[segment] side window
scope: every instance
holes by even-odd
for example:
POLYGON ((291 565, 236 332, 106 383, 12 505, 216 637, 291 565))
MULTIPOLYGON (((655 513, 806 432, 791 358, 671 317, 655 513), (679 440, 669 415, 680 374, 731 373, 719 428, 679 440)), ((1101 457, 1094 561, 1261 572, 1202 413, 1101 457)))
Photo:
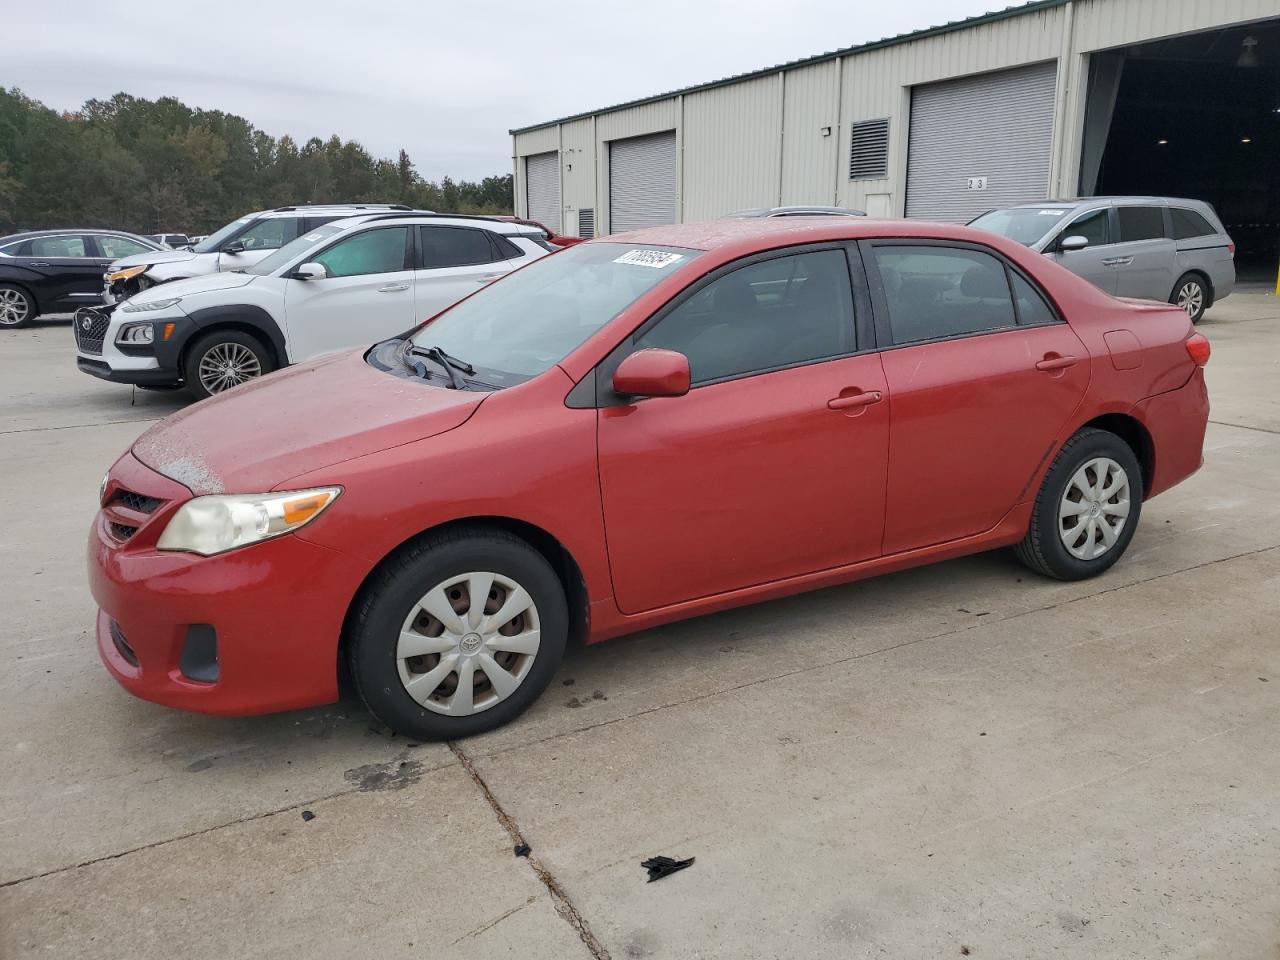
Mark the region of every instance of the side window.
POLYGON ((420 226, 421 263, 424 268, 431 269, 482 264, 492 262, 498 258, 494 247, 490 244, 488 232, 480 229, 449 226, 420 226))
POLYGON ((1059 240, 1072 236, 1083 236, 1087 238, 1090 246, 1104 245, 1113 242, 1110 236, 1108 210, 1102 209, 1084 215, 1071 223, 1059 233, 1059 240))
POLYGON ((115 236, 97 235, 96 240, 102 256, 114 259, 139 254, 151 252, 149 248, 131 239, 115 236))
POLYGON ((54 236, 48 237, 34 238, 31 242, 30 256, 37 257, 72 258, 84 258, 88 256, 84 236, 54 236))
POLYGON ((1117 208, 1119 220, 1120 243, 1160 238, 1164 237, 1163 211, 1159 208, 1139 206, 1121 206, 1117 208))
POLYGON ((324 266, 329 277, 344 277, 395 272, 405 270, 405 251, 408 232, 407 227, 390 227, 367 231, 340 241, 313 259, 324 266))
POLYGON ((296 238, 300 220, 296 218, 271 218, 258 221, 237 237, 236 241, 243 243, 246 250, 256 251, 277 249, 296 238))
POLYGON ((1173 207, 1169 209, 1172 217, 1173 233, 1174 239, 1179 240, 1211 235, 1217 232, 1202 215, 1194 211, 1182 208, 1173 207))
POLYGON ((826 250, 776 258, 746 266, 713 281, 665 316, 656 326, 637 340, 636 348, 657 347, 675 350, 688 357, 694 384, 755 373, 784 366, 840 356, 854 352, 854 310, 846 256, 842 250, 826 250))
POLYGON ((1022 325, 1031 325, 1057 322, 1058 318, 1039 291, 1016 271, 1010 271, 1015 302, 1017 310, 1018 322, 1022 325))
POLYGON ((1014 309, 1004 264, 994 256, 973 250, 944 247, 875 245, 873 249, 883 288, 893 340, 897 344, 906 344, 1002 329, 1015 326, 1014 309))

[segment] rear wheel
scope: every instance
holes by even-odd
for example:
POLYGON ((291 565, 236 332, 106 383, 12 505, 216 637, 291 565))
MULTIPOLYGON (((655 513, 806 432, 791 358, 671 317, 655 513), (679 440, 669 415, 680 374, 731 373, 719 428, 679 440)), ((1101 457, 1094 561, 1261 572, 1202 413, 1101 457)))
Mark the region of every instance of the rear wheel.
POLYGON ((1077 580, 1099 575, 1119 560, 1132 539, 1141 511, 1143 488, 1141 469, 1131 448, 1114 433, 1091 428, 1080 431, 1068 441, 1053 462, 1037 496, 1028 532, 1015 551, 1022 562, 1035 571, 1061 580, 1077 580))
POLYGON ((1208 306, 1208 292, 1205 280, 1201 275, 1194 273, 1189 273, 1182 276, 1175 285, 1170 301, 1184 310, 1194 324, 1199 322, 1208 306))
POLYGON ((200 338, 188 351, 184 365, 184 380, 189 391, 198 399, 203 399, 271 372, 273 365, 267 351, 255 337, 241 331, 229 329, 214 331, 200 338))
POLYGON ((26 291, 19 287, 9 284, 0 284, 0 327, 9 328, 19 328, 24 326, 36 317, 38 312, 35 302, 26 291))
POLYGON ((562 658, 568 631, 567 601, 558 578, 547 560, 524 541, 502 531, 477 529, 445 532, 423 540, 390 561, 365 590, 349 634, 348 660, 352 679, 369 711, 399 734, 420 740, 444 740, 476 734, 508 723, 531 705, 550 681, 562 658))

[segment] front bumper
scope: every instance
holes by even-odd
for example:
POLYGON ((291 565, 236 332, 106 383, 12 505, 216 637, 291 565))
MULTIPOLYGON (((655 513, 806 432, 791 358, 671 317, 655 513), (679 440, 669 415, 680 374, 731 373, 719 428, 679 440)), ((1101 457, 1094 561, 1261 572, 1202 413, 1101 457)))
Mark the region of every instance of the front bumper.
POLYGON ((157 474, 128 453, 111 470, 104 506, 89 533, 88 563, 91 592, 98 605, 97 638, 99 654, 109 673, 128 691, 143 699, 173 707, 213 714, 251 715, 333 702, 337 697, 338 642, 347 607, 367 571, 364 564, 334 550, 288 535, 211 557, 155 550, 155 543, 171 515, 192 495, 184 486, 157 474), (129 507, 128 491, 162 503, 147 515, 129 507), (136 529, 122 541, 120 525, 136 529), (210 641, 217 653, 209 657, 210 641))
POLYGON ((119 314, 115 307, 98 308, 83 308, 76 313, 73 323, 77 348, 77 366, 80 371, 110 382, 149 386, 178 386, 182 384, 181 349, 194 326, 188 316, 180 313, 158 316, 119 314), (154 326, 156 339, 151 344, 121 346, 115 341, 120 328, 128 324, 149 322, 154 326), (170 335, 167 341, 163 336, 166 326, 170 335))

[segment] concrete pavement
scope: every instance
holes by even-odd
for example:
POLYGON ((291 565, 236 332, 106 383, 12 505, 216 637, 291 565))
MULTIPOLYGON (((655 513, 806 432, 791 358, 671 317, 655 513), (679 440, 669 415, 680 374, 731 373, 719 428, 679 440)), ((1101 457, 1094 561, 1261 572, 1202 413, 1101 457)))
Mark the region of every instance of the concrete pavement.
POLYGON ((182 406, 183 398, 102 384, 75 371, 69 330, 59 323, 6 333, 0 344, 0 507, 5 519, 0 645, 0 957, 330 957, 840 957, 885 956, 1271 957, 1280 953, 1280 762, 1273 747, 1280 713, 1280 507, 1275 494, 1280 468, 1280 301, 1261 291, 1239 293, 1212 310, 1201 328, 1214 343, 1209 375, 1213 412, 1203 471, 1147 505, 1129 555, 1102 579, 1067 585, 1036 578, 1003 553, 983 555, 675 625, 572 653, 542 700, 516 724, 456 746, 411 745, 377 728, 356 704, 236 721, 177 713, 131 699, 106 676, 94 653, 82 548, 102 472, 150 421, 182 406), (698 858, 689 870, 649 885, 638 861, 655 854, 698 858), (512 855, 516 838, 532 845, 532 859, 512 855))

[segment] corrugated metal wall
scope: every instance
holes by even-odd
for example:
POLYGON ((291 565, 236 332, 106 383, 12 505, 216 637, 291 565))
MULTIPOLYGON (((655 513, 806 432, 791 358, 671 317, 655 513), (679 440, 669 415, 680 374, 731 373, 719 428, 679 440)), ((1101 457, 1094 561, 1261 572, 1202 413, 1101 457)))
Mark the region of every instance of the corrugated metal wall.
MULTIPOLYGON (((1075 0, 1070 4, 1030 12, 741 81, 563 123, 565 134, 574 131, 561 162, 573 164, 575 175, 590 155, 595 179, 589 186, 565 172, 564 205, 571 211, 594 205, 598 232, 607 233, 608 141, 667 130, 676 131, 678 214, 685 221, 717 216, 731 209, 787 202, 827 202, 904 214, 910 89, 921 84, 1059 59, 1049 193, 1074 195, 1089 51, 1254 20, 1280 17, 1280 0, 1075 0), (890 120, 889 175, 881 179, 848 180, 850 123, 883 117, 890 120), (817 134, 839 107, 830 139, 817 134), (594 134, 582 133, 588 123, 594 123, 594 134), (589 152, 581 136, 592 136, 589 152)), ((514 135, 515 170, 524 169, 519 157, 561 148, 557 124, 514 135)), ((524 187, 516 184, 518 204, 524 187)))

